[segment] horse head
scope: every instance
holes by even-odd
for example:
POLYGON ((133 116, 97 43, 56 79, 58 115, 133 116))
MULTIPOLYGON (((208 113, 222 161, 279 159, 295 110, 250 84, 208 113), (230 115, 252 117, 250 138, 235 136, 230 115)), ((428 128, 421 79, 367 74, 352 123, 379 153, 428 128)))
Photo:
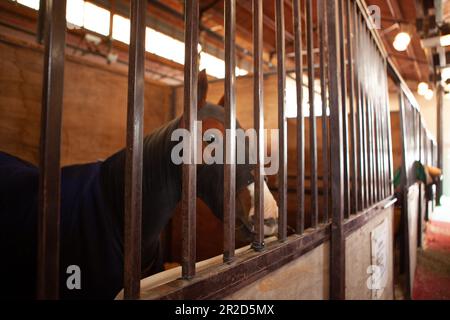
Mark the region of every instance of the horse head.
MULTIPOLYGON (((226 138, 224 101, 223 97, 218 104, 207 103, 208 84, 206 71, 199 72, 198 89, 198 103, 197 118, 201 127, 201 136, 198 138, 202 140, 202 161, 197 166, 197 190, 199 198, 203 200, 217 217, 223 221, 224 171, 224 161, 212 161, 217 159, 215 152, 221 151, 226 138)), ((251 149, 247 143, 245 150, 245 158, 241 156, 245 161, 236 163, 236 238, 245 242, 251 241, 255 229, 254 225, 255 219, 255 185, 254 172, 256 165, 251 163, 251 149)), ((264 184, 264 236, 271 236, 276 234, 278 229, 278 206, 265 181, 264 184)), ((238 130, 242 128, 237 120, 236 126, 238 130)), ((223 155, 217 158, 224 159, 223 155)), ((236 152, 242 152, 241 148, 236 152)))

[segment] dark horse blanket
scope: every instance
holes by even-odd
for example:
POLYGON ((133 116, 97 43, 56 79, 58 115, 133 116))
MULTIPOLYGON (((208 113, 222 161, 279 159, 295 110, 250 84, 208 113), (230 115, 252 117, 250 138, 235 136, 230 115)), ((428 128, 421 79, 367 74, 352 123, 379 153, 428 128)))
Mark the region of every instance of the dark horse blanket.
MULTIPOLYGON (((123 203, 124 150, 102 162, 71 166, 62 168, 61 185, 60 259, 60 296, 64 299, 113 299, 123 287, 123 203), (81 269, 81 289, 68 289, 66 285, 67 268, 73 264, 81 269)), ((0 271, 2 282, 0 297, 9 298, 35 298, 36 286, 37 239, 38 188, 38 169, 33 165, 0 151, 0 250, 1 254, 0 271)), ((170 150, 170 134, 178 124, 177 120, 173 122, 146 138, 144 144, 144 191, 143 212, 147 212, 143 218, 142 261, 143 276, 163 270, 159 246, 159 233, 170 218, 170 214, 179 199, 179 187, 173 187, 179 183, 178 170, 167 165, 164 149, 170 150), (158 154, 157 158, 149 154, 158 154)))

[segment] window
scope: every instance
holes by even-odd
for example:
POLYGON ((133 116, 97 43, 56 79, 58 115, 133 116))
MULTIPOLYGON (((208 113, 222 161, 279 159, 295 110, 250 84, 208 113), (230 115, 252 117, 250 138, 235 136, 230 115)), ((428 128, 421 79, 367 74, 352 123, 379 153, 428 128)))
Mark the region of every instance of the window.
POLYGON ((81 27, 84 25, 84 1, 82 0, 67 0, 66 12, 66 16, 67 22, 71 24, 76 26, 81 27))
POLYGON ((17 0, 17 3, 21 4, 27 7, 37 10, 39 9, 39 5, 40 1, 38 0, 17 0))
MULTIPOLYGON (((105 36, 109 35, 110 21, 110 11, 83 0, 67 0, 66 17, 69 28, 80 27, 90 30, 105 36)), ((147 26, 145 43, 147 51, 180 64, 184 64, 184 56, 185 52, 184 43, 174 38, 157 31, 147 26)), ((206 69, 208 74, 217 78, 225 78, 225 61, 205 52, 201 52, 200 59, 200 69, 206 69)), ((125 44, 129 44, 130 38, 130 20, 122 16, 114 14, 113 19, 113 23, 112 38, 125 44)), ((39 0, 17 0, 18 3, 37 10, 39 9, 39 0)), ((236 75, 241 76, 248 74, 246 70, 236 67, 236 75)), ((201 51, 201 45, 199 45, 199 51, 201 51)))
POLYGON ((106 36, 109 34, 110 20, 110 12, 107 10, 85 1, 84 6, 84 28, 88 29, 95 32, 106 36))
MULTIPOLYGON (((286 118, 297 118, 297 94, 296 81, 293 79, 288 77, 286 80, 286 118)), ((316 81, 314 84, 315 89, 314 102, 315 110, 315 114, 317 117, 322 116, 322 101, 320 93, 320 82, 316 81)), ((310 117, 309 103, 309 99, 308 88, 304 86, 303 93, 304 117, 310 117)), ((304 76, 303 83, 307 83, 307 77, 304 76)), ((327 108, 327 115, 329 115, 329 108, 327 108)))
POLYGON ((171 37, 161 33, 153 29, 146 27, 146 50, 152 53, 165 58, 184 65, 184 54, 185 50, 184 43, 171 37))
POLYGON ((113 23, 112 38, 116 40, 122 42, 126 44, 129 44, 130 38, 130 20, 119 15, 114 15, 113 18, 113 23))

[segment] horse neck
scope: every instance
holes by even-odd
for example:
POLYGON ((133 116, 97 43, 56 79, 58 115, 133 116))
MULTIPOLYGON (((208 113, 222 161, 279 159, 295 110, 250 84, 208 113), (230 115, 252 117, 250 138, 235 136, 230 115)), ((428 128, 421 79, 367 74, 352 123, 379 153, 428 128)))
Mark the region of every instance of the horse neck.
MULTIPOLYGON (((143 248, 150 245, 158 238, 160 233, 169 220, 177 204, 181 198, 181 172, 180 167, 176 166, 171 160, 171 151, 176 142, 171 142, 171 134, 178 127, 179 121, 179 117, 158 129, 144 139, 143 153, 142 210, 142 236, 143 248)), ((111 211, 118 233, 123 235, 124 197, 125 150, 122 150, 117 153, 106 160, 102 167, 102 185, 106 199, 110 204, 111 211)))

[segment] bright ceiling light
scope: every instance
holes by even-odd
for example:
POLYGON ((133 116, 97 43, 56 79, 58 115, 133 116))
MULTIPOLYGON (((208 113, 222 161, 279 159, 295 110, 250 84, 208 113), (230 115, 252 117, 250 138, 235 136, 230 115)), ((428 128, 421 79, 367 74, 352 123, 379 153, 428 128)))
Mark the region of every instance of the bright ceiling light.
POLYGON ((446 46, 450 46, 450 33, 449 35, 441 36, 440 38, 440 42, 441 46, 445 47, 446 46))
POLYGON ((428 89, 425 95, 424 94, 425 99, 429 101, 433 99, 434 95, 434 91, 430 89, 428 89))
POLYGON ((394 48, 398 51, 406 51, 408 46, 409 45, 411 41, 411 37, 408 33, 404 32, 401 32, 397 34, 393 43, 394 48))
POLYGON ((446 82, 449 78, 450 80, 450 67, 446 67, 448 68, 443 68, 441 71, 441 75, 442 81, 446 82))
POLYGON ((418 86, 418 90, 417 90, 419 95, 424 96, 427 92, 429 89, 429 87, 427 83, 423 82, 420 82, 418 86))

